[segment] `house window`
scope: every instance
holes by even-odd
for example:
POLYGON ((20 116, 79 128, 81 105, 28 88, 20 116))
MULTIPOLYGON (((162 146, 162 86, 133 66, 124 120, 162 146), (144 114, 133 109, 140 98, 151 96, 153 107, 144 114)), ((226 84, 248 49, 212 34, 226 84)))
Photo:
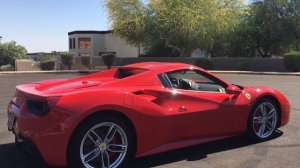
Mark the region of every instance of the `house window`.
POLYGON ((73 38, 72 41, 73 41, 73 45, 72 46, 74 50, 75 48, 75 38, 73 38))
POLYGON ((90 49, 91 47, 91 38, 80 38, 78 39, 79 41, 79 48, 82 49, 90 49))
POLYGON ((75 49, 75 38, 70 38, 69 41, 69 49, 75 49))
POLYGON ((72 39, 70 37, 69 42, 69 49, 72 49, 73 44, 72 43, 72 39))

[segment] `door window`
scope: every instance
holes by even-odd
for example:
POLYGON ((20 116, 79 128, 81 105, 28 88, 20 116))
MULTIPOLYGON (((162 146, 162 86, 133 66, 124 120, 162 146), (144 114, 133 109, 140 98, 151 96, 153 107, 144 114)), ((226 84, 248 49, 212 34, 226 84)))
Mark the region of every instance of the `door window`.
POLYGON ((166 75, 169 79, 173 88, 185 90, 201 91, 214 92, 225 92, 225 89, 223 85, 218 81, 198 70, 178 70, 180 71, 175 71, 167 73, 166 74, 166 75))

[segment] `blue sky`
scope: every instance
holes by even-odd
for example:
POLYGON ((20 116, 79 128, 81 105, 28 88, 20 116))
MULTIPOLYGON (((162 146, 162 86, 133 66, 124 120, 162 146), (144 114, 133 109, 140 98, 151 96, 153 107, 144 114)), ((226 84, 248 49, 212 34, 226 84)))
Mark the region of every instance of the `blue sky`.
POLYGON ((46 52, 55 51, 68 51, 68 32, 76 30, 106 30, 110 28, 106 13, 100 0, 0 0, 0 36, 2 36, 2 42, 12 41, 13 40, 22 45, 25 46, 28 52, 38 52, 42 51, 46 52))

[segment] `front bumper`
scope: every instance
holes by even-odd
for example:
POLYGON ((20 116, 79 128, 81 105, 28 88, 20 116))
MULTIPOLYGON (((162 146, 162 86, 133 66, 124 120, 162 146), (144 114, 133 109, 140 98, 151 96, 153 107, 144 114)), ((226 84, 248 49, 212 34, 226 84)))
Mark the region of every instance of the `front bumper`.
POLYGON ((280 127, 284 126, 289 123, 291 112, 291 107, 290 103, 286 100, 285 102, 281 103, 281 120, 280 127))
POLYGON ((8 106, 8 117, 9 119, 7 124, 8 130, 13 132, 16 137, 16 143, 22 147, 26 151, 43 160, 50 166, 58 167, 62 167, 66 166, 66 158, 68 142, 69 137, 71 136, 66 127, 65 123, 67 118, 64 114, 57 111, 51 111, 47 116, 41 117, 36 116, 28 111, 26 107, 22 106, 18 107, 12 102, 8 106))

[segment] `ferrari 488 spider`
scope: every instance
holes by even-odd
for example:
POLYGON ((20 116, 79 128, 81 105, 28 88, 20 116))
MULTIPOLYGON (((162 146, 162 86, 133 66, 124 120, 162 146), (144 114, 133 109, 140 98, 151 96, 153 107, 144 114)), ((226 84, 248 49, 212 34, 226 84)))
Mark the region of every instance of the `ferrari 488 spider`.
POLYGON ((164 63, 146 62, 121 67, 73 79, 51 80, 17 86, 15 94, 8 106, 8 129, 13 132, 16 138, 16 143, 20 146, 35 147, 47 164, 52 166, 117 168, 126 166, 131 158, 150 155, 193 145, 246 133, 253 139, 261 141, 270 139, 277 128, 288 123, 290 114, 290 105, 286 97, 276 90, 265 87, 248 87, 231 84, 225 81, 201 68, 191 65, 176 63, 164 63))

